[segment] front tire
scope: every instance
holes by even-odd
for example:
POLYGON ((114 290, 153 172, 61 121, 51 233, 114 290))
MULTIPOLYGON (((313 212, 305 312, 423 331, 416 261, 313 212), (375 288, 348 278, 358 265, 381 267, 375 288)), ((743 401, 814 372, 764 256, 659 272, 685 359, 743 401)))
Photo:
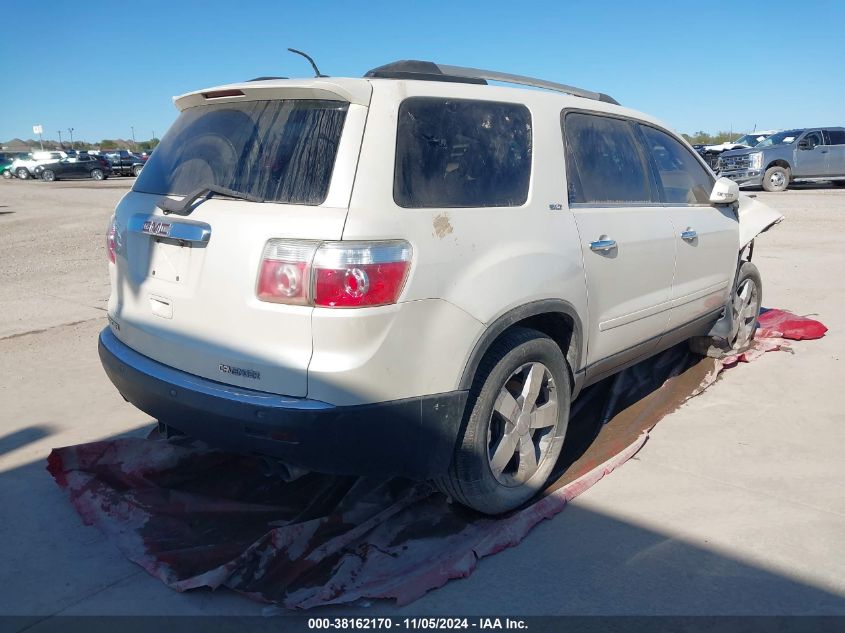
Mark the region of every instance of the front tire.
POLYGON ((56 180, 56 178, 55 173, 51 170, 48 169, 43 171, 41 176, 43 181, 52 182, 56 180))
POLYGON ((690 348, 693 352, 717 358, 728 356, 744 351, 752 344, 756 333, 762 302, 762 281, 759 271, 755 265, 750 262, 743 262, 738 273, 731 300, 732 333, 729 341, 719 340, 709 337, 697 337, 690 340, 690 348))
POLYGON ((94 180, 101 181, 99 180, 104 180, 104 172, 100 169, 93 169, 90 174, 91 178, 94 180))
POLYGON ((30 175, 29 171, 25 168, 22 167, 17 169, 16 174, 16 175, 19 179, 24 180, 29 179, 30 175))
POLYGON ((791 176, 791 172, 788 168, 776 165, 766 169, 762 182, 762 186, 765 191, 772 192, 781 192, 786 190, 789 184, 791 176))
POLYGON ((455 450, 449 472, 435 481, 440 489, 459 503, 486 514, 501 514, 522 505, 543 488, 561 452, 568 423, 571 396, 570 373, 563 353, 551 338, 535 330, 516 327, 502 335, 486 353, 478 369, 468 400, 462 435, 455 450))
POLYGON ((143 168, 142 166, 138 165, 132 167, 132 175, 136 177, 139 176, 143 168))

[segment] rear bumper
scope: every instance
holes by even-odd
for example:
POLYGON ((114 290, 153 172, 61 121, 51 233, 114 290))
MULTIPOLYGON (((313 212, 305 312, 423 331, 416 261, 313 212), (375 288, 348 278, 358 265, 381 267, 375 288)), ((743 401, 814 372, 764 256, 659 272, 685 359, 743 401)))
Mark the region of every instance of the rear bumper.
POLYGON ((425 479, 445 472, 449 465, 460 427, 467 398, 466 390, 379 403, 349 406, 336 406, 319 401, 282 396, 219 383, 168 367, 136 352, 119 341, 107 327, 99 336, 99 355, 107 375, 125 399, 143 411, 172 427, 221 449, 276 458, 308 470, 347 475, 386 475, 425 479))

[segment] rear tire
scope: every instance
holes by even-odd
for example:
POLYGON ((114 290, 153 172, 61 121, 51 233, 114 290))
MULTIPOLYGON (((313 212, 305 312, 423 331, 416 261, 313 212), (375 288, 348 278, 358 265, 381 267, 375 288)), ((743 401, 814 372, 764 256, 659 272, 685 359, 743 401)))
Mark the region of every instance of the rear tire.
POLYGON ((456 501, 485 514, 500 514, 522 505, 543 488, 561 452, 569 418, 571 391, 569 368, 561 350, 551 338, 535 330, 515 327, 501 336, 486 353, 479 367, 469 396, 460 438, 447 474, 435 480, 437 486, 456 501))
POLYGON ((19 179, 24 180, 30 178, 30 174, 28 170, 25 168, 21 167, 16 170, 15 174, 19 179))
POLYGON ((56 178, 55 173, 51 170, 47 169, 42 172, 42 180, 49 182, 52 182, 56 180, 56 178))
POLYGON ((91 178, 98 181, 104 179, 104 172, 100 169, 93 169, 90 174, 91 178))
POLYGON ((13 176, 11 170, 6 169, 3 173, 3 178, 6 179, 11 179, 13 176))
POLYGON ((142 166, 136 165, 137 166, 133 166, 132 171, 133 176, 137 177, 138 176, 139 176, 143 168, 142 166))
POLYGON ((786 190, 789 184, 791 176, 791 171, 787 168, 778 165, 774 165, 766 170, 762 181, 762 186, 765 191, 772 192, 781 192, 786 190))
POLYGON ((750 262, 743 262, 740 269, 733 291, 731 304, 733 324, 732 330, 733 334, 731 340, 726 341, 709 337, 697 337, 690 339, 689 344, 691 351, 695 353, 718 358, 735 354, 741 352, 750 347, 753 342, 758 325, 758 320, 762 303, 762 281, 759 271, 755 265, 750 262))

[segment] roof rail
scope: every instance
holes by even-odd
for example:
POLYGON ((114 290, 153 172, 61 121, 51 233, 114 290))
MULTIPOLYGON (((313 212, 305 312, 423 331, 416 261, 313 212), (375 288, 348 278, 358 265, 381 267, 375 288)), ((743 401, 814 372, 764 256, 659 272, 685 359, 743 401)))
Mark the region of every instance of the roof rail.
POLYGON ((546 89, 598 101, 619 105, 617 101, 607 94, 590 91, 567 85, 529 77, 494 71, 440 64, 426 61, 410 60, 402 60, 378 67, 367 72, 364 77, 402 79, 409 79, 480 84, 487 85, 487 80, 546 89))

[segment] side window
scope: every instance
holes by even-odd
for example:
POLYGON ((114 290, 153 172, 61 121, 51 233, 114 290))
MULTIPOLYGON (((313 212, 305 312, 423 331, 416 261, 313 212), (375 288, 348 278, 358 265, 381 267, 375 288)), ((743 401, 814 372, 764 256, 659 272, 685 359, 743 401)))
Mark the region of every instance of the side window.
POLYGON ((845 130, 826 130, 825 133, 828 139, 827 144, 832 145, 845 145, 845 130))
POLYGON ((422 97, 407 98, 399 107, 393 193, 396 204, 404 208, 461 207, 501 207, 520 206, 527 201, 532 159, 532 127, 530 111, 521 104, 422 97))
POLYGON ((823 144, 821 132, 818 131, 814 131, 809 133, 805 136, 803 140, 807 142, 809 149, 814 149, 817 145, 821 145, 823 144))
POLYGON ((709 204, 709 198, 713 185, 713 179, 705 169, 683 145, 668 134, 650 126, 639 125, 646 143, 647 149, 657 170, 658 179, 662 187, 665 202, 671 204, 709 204))
POLYGON ((570 203, 605 203, 612 204, 649 203, 658 201, 650 185, 649 170, 641 153, 630 123, 616 118, 576 112, 564 114, 563 124, 570 203))

